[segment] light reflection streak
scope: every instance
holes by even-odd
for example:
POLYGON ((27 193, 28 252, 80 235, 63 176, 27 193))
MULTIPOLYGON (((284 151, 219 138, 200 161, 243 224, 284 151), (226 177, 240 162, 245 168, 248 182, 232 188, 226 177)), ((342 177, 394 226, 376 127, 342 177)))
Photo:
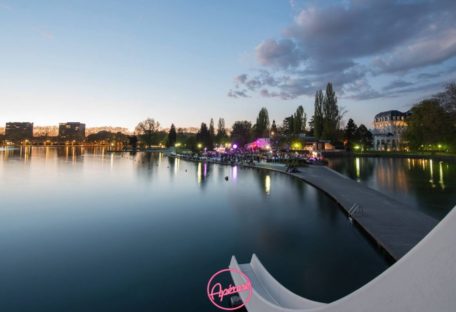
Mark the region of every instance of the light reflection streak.
POLYGON ((201 184, 202 178, 202 167, 201 162, 198 162, 197 173, 197 178, 198 184, 201 184))
POLYGON ((430 166, 430 178, 429 182, 430 182, 432 187, 434 188, 435 186, 434 182, 433 169, 433 162, 432 158, 429 162, 430 166))
POLYGON ((359 157, 355 159, 356 172, 356 176, 359 180, 360 176, 360 159, 359 157))
POLYGON ((233 166, 235 167, 232 167, 232 177, 235 181, 237 178, 237 166, 233 166))
POLYGON ((269 196, 271 189, 271 179, 269 175, 266 175, 265 180, 265 190, 266 194, 268 194, 269 196))
POLYGON ((439 178, 439 183, 443 191, 444 190, 445 190, 444 176, 443 167, 443 163, 444 162, 440 161, 439 166, 439 174, 440 180, 439 178))

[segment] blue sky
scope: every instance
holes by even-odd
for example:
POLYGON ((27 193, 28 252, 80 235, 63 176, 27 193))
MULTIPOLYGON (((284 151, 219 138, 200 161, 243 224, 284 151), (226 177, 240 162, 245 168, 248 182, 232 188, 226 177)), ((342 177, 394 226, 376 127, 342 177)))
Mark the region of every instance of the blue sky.
POLYGON ((37 125, 52 125, 64 121, 83 121, 89 126, 111 125, 132 128, 141 120, 151 116, 167 128, 172 121, 178 126, 196 126, 213 118, 224 117, 228 125, 239 118, 254 121, 261 106, 267 107, 271 118, 280 122, 302 104, 309 116, 313 113, 313 94, 328 81, 333 81, 339 96, 339 104, 347 110, 346 118, 353 117, 357 123, 370 124, 373 117, 379 111, 390 109, 406 110, 416 101, 440 90, 445 83, 456 79, 456 28, 454 19, 447 16, 455 6, 451 1, 394 1, 390 0, 314 1, 262 0, 198 1, 42 1, 0 0, 0 126, 8 121, 33 121, 37 125))

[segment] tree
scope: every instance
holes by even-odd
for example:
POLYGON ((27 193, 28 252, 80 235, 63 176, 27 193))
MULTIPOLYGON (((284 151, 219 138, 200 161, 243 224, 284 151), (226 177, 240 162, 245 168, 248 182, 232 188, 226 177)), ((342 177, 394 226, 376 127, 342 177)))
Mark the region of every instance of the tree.
POLYGON ((293 116, 293 133, 297 135, 304 132, 305 130, 306 125, 307 121, 307 117, 302 106, 300 105, 293 116))
POLYGON ((440 104, 438 100, 434 99, 428 99, 414 106, 411 110, 411 115, 408 120, 408 126, 404 134, 405 139, 408 140, 410 147, 415 150, 420 149, 428 149, 429 145, 433 146, 437 144, 449 144, 453 139, 455 129, 451 114, 446 111, 440 104))
POLYGON ((176 129, 174 124, 172 124, 169 131, 167 141, 167 147, 173 147, 175 145, 177 138, 177 134, 176 129))
POLYGON ((326 89, 326 93, 323 102, 323 130, 322 137, 329 140, 336 141, 337 139, 337 133, 339 128, 341 117, 337 103, 337 99, 336 94, 333 88, 332 83, 328 83, 326 89))
POLYGON ((356 134, 358 130, 358 128, 356 124, 354 123, 353 119, 350 118, 344 130, 344 143, 347 150, 352 150, 353 144, 357 139, 356 134))
POLYGON ((231 135, 232 142, 236 144, 240 147, 242 147, 251 141, 251 132, 252 126, 250 122, 248 121, 236 121, 233 125, 231 135))
POLYGON ((214 121, 212 117, 210 120, 209 131, 212 142, 214 142, 215 138, 215 132, 214 121))
POLYGON ((197 144, 201 144, 202 146, 203 147, 209 149, 207 150, 212 150, 213 148, 213 141, 211 137, 210 131, 208 130, 207 125, 203 122, 201 125, 200 129, 196 135, 197 144))
POLYGON ((147 118, 147 119, 139 123, 136 127, 135 132, 139 137, 146 147, 150 147, 151 145, 158 144, 160 140, 159 129, 160 125, 159 122, 151 118, 147 118))
POLYGON ((290 116, 285 118, 283 122, 283 133, 286 135, 292 135, 294 132, 294 127, 295 129, 294 122, 294 116, 292 115, 290 116))
POLYGON ((271 126, 271 134, 270 132, 271 137, 276 136, 278 134, 278 130, 274 119, 271 126))
POLYGON ((323 104, 324 98, 322 90, 318 90, 316 93, 315 97, 314 110, 314 114, 312 120, 312 126, 314 130, 314 137, 318 139, 322 137, 323 131, 324 122, 323 121, 323 104))
POLYGON ((269 116, 267 109, 263 107, 260 111, 256 120, 255 129, 255 134, 256 138, 267 137, 269 137, 269 129, 270 125, 269 116))
POLYGON ((362 150, 373 147, 373 135, 367 128, 364 124, 361 124, 356 130, 354 134, 355 142, 360 145, 362 150))
POLYGON ((454 114, 456 114, 456 82, 452 82, 447 85, 445 91, 438 94, 435 97, 440 103, 445 110, 449 113, 454 114))
POLYGON ((219 118, 218 123, 217 129, 217 133, 215 138, 215 142, 219 144, 223 144, 228 138, 225 127, 225 122, 223 118, 219 118))

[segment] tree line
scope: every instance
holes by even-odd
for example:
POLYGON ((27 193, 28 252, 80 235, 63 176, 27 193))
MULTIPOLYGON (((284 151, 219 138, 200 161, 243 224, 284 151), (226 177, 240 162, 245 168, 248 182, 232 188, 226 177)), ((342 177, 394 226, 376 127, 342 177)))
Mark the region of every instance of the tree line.
POLYGON ((313 136, 317 139, 329 141, 334 144, 351 149, 354 144, 361 145, 364 149, 372 146, 372 135, 363 124, 357 127, 351 118, 345 129, 340 129, 340 125, 344 112, 338 105, 337 96, 332 83, 328 83, 324 92, 318 89, 315 96, 314 113, 309 121, 302 105, 298 106, 294 113, 284 119, 281 125, 277 125, 274 119, 271 124, 268 110, 263 107, 259 112, 254 124, 246 120, 235 121, 229 132, 226 128, 224 118, 218 118, 217 128, 212 117, 209 123, 202 122, 196 135, 177 130, 173 123, 167 133, 162 132, 158 122, 150 118, 138 124, 135 131, 144 146, 165 145, 169 147, 179 145, 196 151, 204 149, 212 150, 215 146, 219 146, 231 143, 241 147, 258 138, 270 138, 277 149, 283 146, 291 146, 293 142, 302 142, 307 137, 313 136))

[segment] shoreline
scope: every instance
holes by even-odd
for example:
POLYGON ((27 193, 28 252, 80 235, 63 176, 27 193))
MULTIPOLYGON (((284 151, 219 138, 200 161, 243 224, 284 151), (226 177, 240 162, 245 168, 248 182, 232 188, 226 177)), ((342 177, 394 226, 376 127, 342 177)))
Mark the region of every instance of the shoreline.
MULTIPOLYGON (((388 262, 393 263, 398 260, 412 248, 436 225, 438 221, 398 201, 386 194, 376 191, 356 182, 348 177, 344 176, 325 166, 313 165, 306 167, 300 167, 300 172, 285 172, 285 164, 274 165, 263 163, 252 165, 240 163, 236 165, 248 168, 267 170, 284 174, 298 179, 314 187, 325 194, 334 201, 348 218, 373 246, 378 249, 388 262), (390 232, 391 223, 397 223, 395 233, 390 232), (362 206, 360 211, 355 212, 354 205, 362 206)), ((177 158, 194 162, 204 162, 204 160, 182 158, 177 155, 166 155, 172 158, 177 158)), ((207 162, 221 165, 232 166, 231 164, 214 161, 207 162)))

